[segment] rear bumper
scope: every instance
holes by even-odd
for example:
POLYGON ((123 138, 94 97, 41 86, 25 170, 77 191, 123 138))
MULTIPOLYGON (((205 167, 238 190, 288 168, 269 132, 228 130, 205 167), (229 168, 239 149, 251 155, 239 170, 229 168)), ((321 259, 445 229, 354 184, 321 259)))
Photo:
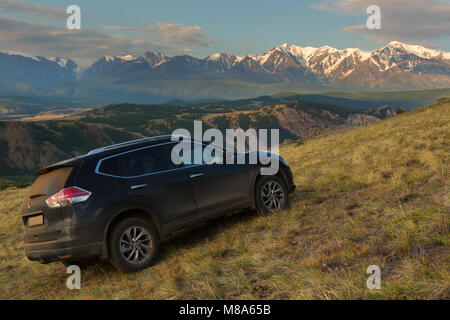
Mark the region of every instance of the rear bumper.
POLYGON ((50 241, 38 243, 25 243, 24 245, 25 253, 28 259, 32 261, 39 261, 42 263, 46 263, 67 260, 75 260, 85 258, 102 257, 106 257, 106 248, 105 243, 101 242, 93 243, 82 243, 73 240, 67 241, 60 241, 56 240, 54 241, 50 241))
POLYGON ((47 228, 37 228, 36 231, 31 228, 25 228, 25 234, 24 251, 29 260, 38 261, 45 263, 64 260, 73 260, 97 257, 107 258, 106 243, 102 236, 103 223, 93 222, 80 223, 69 225, 69 222, 64 222, 63 226, 59 232, 58 236, 53 240, 42 241, 38 239, 45 239, 47 228), (30 241, 30 239, 37 239, 37 241, 30 241))

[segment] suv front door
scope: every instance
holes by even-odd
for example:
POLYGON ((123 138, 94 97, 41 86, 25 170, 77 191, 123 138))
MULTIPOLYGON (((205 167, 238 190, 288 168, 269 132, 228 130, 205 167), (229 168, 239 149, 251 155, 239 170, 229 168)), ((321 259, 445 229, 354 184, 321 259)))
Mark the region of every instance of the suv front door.
MULTIPOLYGON (((248 175, 248 164, 227 164, 223 163, 224 152, 221 149, 215 148, 215 153, 213 153, 214 160, 208 163, 203 161, 202 165, 193 166, 189 168, 189 175, 192 181, 195 198, 199 210, 199 214, 202 215, 215 212, 217 210, 221 210, 246 205, 251 203, 251 192, 250 183, 248 175), (222 162, 220 165, 216 162, 222 162)), ((208 145, 202 144, 202 151, 208 145)))

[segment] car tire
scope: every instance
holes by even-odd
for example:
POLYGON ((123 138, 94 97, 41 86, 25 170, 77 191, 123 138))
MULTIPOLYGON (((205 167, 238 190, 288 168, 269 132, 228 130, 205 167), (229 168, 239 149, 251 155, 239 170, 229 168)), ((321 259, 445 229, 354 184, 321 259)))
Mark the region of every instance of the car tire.
POLYGON ((126 218, 115 225, 111 231, 108 241, 109 259, 112 265, 118 269, 127 272, 133 272, 138 271, 149 266, 154 262, 158 252, 159 246, 159 241, 157 233, 151 224, 146 220, 139 218, 126 218))
POLYGON ((288 203, 288 189, 285 182, 277 176, 260 176, 256 182, 255 191, 255 199, 256 207, 259 212, 267 213, 275 211, 282 210, 286 208, 288 203))

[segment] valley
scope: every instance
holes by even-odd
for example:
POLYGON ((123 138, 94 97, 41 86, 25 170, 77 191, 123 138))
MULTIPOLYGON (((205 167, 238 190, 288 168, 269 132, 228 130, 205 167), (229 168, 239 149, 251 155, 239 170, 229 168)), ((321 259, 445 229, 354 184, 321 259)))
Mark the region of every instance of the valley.
MULTIPOLYGON (((251 211, 242 212, 173 236, 162 244, 160 255, 154 266, 133 274, 120 273, 105 261, 82 269, 82 290, 66 290, 67 268, 57 263, 43 265, 27 260, 23 251, 23 222, 18 209, 29 188, 8 187, 0 191, 1 238, 0 263, 0 298, 7 299, 448 299, 450 294, 449 231, 449 169, 450 99, 444 98, 431 105, 365 126, 300 141, 285 141, 280 153, 291 165, 297 188, 292 195, 289 209, 267 215, 261 215, 251 211), (368 266, 376 264, 381 268, 381 290, 369 290, 366 285, 368 266)), ((91 119, 101 118, 102 114, 116 115, 110 123, 118 123, 119 111, 111 106, 105 110, 91 111, 91 119)), ((93 130, 79 119, 72 135, 93 130), (79 125, 84 131, 76 131, 79 125)), ((127 112, 141 112, 137 106, 129 105, 127 112)))
POLYGON ((232 128, 279 129, 281 140, 298 140, 344 128, 367 125, 396 115, 398 111, 386 106, 375 109, 362 110, 345 108, 335 105, 313 102, 276 98, 267 98, 246 101, 222 102, 175 106, 166 104, 152 105, 122 104, 109 105, 104 107, 66 116, 60 119, 35 121, 0 121, 0 159, 3 164, 0 170, 0 177, 13 180, 22 177, 32 180, 34 171, 49 164, 71 157, 72 153, 83 154, 98 147, 146 136, 152 136, 172 133, 175 129, 184 128, 193 131, 193 120, 202 120, 205 128, 217 128, 221 130, 232 128))

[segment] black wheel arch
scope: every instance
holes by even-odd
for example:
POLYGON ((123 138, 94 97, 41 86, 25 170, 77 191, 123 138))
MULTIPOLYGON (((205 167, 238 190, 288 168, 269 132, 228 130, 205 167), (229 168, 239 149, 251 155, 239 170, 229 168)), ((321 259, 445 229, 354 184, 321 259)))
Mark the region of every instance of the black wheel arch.
MULTIPOLYGON (((261 166, 260 168, 259 166, 257 171, 256 169, 252 176, 251 185, 252 186, 251 191, 251 201, 252 209, 255 209, 256 207, 255 192, 256 184, 258 180, 258 178, 263 177, 263 175, 261 175, 261 166)), ((277 176, 283 180, 287 186, 289 185, 289 181, 287 172, 286 171, 287 169, 282 165, 280 165, 279 169, 275 176, 277 176)))

